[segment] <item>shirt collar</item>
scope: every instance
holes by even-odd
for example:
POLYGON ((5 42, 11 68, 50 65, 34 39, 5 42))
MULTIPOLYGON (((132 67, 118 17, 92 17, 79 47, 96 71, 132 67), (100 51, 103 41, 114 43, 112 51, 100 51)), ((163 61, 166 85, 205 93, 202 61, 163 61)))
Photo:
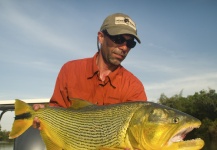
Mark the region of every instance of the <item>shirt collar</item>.
MULTIPOLYGON (((91 62, 90 61, 87 65, 87 73, 88 71, 87 75, 87 79, 91 79, 92 78, 96 75, 97 75, 99 71, 98 67, 96 63, 97 56, 99 55, 99 52, 98 52, 92 57, 91 62)), ((117 74, 121 74, 122 72, 122 68, 123 68, 121 64, 117 69, 110 73, 108 76, 112 84, 112 85, 116 87, 115 83, 113 83, 113 80, 119 75, 117 74)))

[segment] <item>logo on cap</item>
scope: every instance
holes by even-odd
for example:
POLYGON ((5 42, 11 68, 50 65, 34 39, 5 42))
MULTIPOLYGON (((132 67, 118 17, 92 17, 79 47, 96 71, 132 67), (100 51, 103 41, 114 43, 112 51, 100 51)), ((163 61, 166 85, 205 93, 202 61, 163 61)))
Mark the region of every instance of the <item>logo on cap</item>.
POLYGON ((135 30, 136 30, 136 26, 134 22, 129 18, 125 17, 115 17, 115 24, 118 25, 122 24, 123 25, 127 25, 135 30))

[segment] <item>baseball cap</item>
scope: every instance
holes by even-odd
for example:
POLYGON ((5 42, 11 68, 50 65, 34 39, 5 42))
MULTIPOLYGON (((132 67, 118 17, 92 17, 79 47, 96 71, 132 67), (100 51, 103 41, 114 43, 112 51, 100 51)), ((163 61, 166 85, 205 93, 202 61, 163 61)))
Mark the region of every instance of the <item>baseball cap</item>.
POLYGON ((110 36, 111 35, 128 34, 132 35, 137 41, 138 43, 142 43, 141 42, 137 34, 136 24, 134 22, 128 15, 121 13, 114 13, 116 14, 109 15, 104 21, 100 29, 100 31, 107 30, 110 36))

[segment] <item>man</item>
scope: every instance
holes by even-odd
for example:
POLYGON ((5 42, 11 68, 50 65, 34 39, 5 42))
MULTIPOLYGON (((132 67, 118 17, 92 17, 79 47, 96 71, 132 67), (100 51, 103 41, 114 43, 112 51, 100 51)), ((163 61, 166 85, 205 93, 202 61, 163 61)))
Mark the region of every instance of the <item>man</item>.
MULTIPOLYGON (((98 51, 92 58, 88 58, 70 61, 63 65, 58 75, 53 95, 50 100, 49 106, 58 106, 66 108, 73 104, 73 99, 82 99, 98 105, 104 105, 113 104, 130 101, 142 100, 146 101, 147 99, 145 91, 141 81, 137 78, 130 72, 123 67, 121 63, 126 57, 130 50, 135 47, 136 43, 134 40, 135 38, 138 43, 141 43, 137 33, 136 25, 129 16, 121 13, 116 13, 107 17, 104 21, 98 33, 98 37, 97 41, 98 47, 98 51)), ((35 110, 40 108, 44 108, 45 105, 37 104, 33 106, 35 110)), ((39 120, 35 117, 34 126, 39 123, 39 120)))

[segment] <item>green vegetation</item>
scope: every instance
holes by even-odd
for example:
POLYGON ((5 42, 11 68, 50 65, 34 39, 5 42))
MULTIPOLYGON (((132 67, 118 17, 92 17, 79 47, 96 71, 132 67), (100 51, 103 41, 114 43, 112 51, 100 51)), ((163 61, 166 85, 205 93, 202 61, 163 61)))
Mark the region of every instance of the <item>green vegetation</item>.
POLYGON ((11 132, 4 130, 2 132, 1 126, 0 124, 0 143, 1 141, 8 142, 13 142, 13 140, 11 140, 7 137, 9 137, 9 133, 11 132))
POLYGON ((207 91, 203 90, 199 92, 197 92, 193 95, 192 96, 182 97, 182 92, 169 98, 165 95, 163 94, 160 96, 159 103, 179 110, 191 115, 201 120, 202 124, 200 128, 193 131, 193 132, 189 133, 186 139, 191 139, 197 137, 198 137, 202 138, 205 142, 205 146, 202 150, 215 150, 217 149, 216 145, 217 141, 217 94, 214 89, 210 89, 207 91))

